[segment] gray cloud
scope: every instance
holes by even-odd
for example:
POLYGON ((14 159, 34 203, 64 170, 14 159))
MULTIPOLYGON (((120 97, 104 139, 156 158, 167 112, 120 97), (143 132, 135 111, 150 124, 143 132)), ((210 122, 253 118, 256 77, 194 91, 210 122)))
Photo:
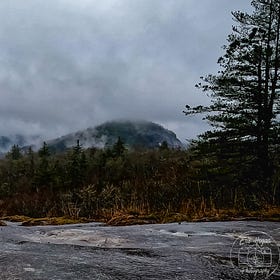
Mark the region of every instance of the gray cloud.
POLYGON ((0 2, 0 135, 21 133, 28 134, 40 134, 47 138, 51 138, 80 129, 99 124, 104 121, 121 118, 151 120, 160 123, 176 132, 181 139, 193 137, 207 127, 197 118, 186 118, 182 113, 185 104, 206 103, 205 96, 194 88, 200 76, 217 70, 216 60, 222 52, 221 47, 226 41, 226 36, 230 33, 232 24, 230 11, 240 9, 249 9, 249 0, 132 0, 48 0, 9 0, 0 2))

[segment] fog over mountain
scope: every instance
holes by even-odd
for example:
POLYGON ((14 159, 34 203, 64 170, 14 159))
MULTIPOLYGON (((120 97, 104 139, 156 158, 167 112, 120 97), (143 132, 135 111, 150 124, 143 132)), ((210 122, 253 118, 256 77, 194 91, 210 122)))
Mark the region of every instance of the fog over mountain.
MULTIPOLYGON (((125 146, 129 149, 142 148, 158 148, 163 142, 167 143, 169 148, 185 148, 185 145, 177 138, 175 133, 155 123, 146 121, 134 121, 120 120, 118 121, 112 121, 104 123, 95 127, 91 127, 84 130, 80 130, 57 138, 46 141, 50 149, 54 152, 62 152, 77 145, 77 140, 79 140, 80 145, 84 148, 96 147, 97 148, 112 147, 117 141, 119 137, 120 137, 125 146)), ((17 135, 14 137, 0 137, 0 153, 4 154, 11 149, 12 145, 17 145, 25 151, 31 146, 36 151, 42 146, 43 142, 42 138, 36 136, 30 137, 25 137, 21 135, 17 135)))
POLYGON ((163 0, 143 0, 139 1, 127 0, 24 0, 0 1, 0 17, 1 21, 0 36, 0 135, 41 135, 45 139, 50 139, 114 119, 147 119, 163 125, 176 133, 181 140, 193 137, 207 127, 199 118, 186 118, 182 112, 186 103, 191 105, 208 101, 194 87, 200 76, 217 70, 216 61, 222 52, 221 47, 226 41, 226 36, 230 33, 232 23, 230 11, 240 9, 249 9, 250 0, 163 0))
POLYGON ((16 135, 0 136, 0 155, 2 155, 9 151, 13 145, 18 145, 19 147, 23 147, 31 145, 36 149, 37 149, 41 146, 43 142, 42 137, 38 136, 30 135, 31 136, 20 135, 18 134, 16 135))
POLYGON ((184 146, 172 131, 166 129, 159 125, 152 122, 142 121, 113 121, 104 123, 93 128, 90 128, 66 135, 61 137, 47 142, 47 143, 52 150, 59 151, 63 151, 68 148, 75 146, 78 139, 80 144, 83 148, 96 147, 98 148, 111 147, 116 143, 119 137, 124 144, 128 149, 133 148, 155 148, 161 146, 162 142, 166 142, 170 148, 184 148, 184 146))

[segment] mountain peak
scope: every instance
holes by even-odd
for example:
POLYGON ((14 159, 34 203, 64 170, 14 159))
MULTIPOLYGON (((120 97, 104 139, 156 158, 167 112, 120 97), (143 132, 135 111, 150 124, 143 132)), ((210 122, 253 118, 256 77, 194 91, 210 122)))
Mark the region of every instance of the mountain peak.
MULTIPOLYGON (((149 149, 159 147, 164 142, 166 142, 170 148, 183 148, 184 146, 177 137, 175 133, 156 123, 143 120, 113 120, 94 127, 92 127, 59 137, 55 139, 47 141, 47 143, 52 151, 61 152, 76 145, 78 139, 83 148, 95 147, 99 148, 110 147, 115 144, 119 136, 128 149, 140 148, 149 149)), ((36 151, 42 143, 40 136, 29 136, 15 135, 13 136, 0 136, 0 156, 11 149, 12 145, 22 146, 24 151, 28 146, 32 146, 36 151)))
POLYGON ((91 127, 77 132, 66 135, 48 142, 50 147, 57 151, 61 151, 73 146, 75 146, 77 140, 79 140, 82 146, 86 148, 94 146, 100 148, 112 146, 117 140, 119 136, 128 148, 154 148, 159 146, 163 141, 167 142, 168 146, 172 148, 182 148, 183 145, 173 132, 164 128, 163 126, 149 121, 141 121, 119 120, 117 121, 109 121, 95 127, 91 127))

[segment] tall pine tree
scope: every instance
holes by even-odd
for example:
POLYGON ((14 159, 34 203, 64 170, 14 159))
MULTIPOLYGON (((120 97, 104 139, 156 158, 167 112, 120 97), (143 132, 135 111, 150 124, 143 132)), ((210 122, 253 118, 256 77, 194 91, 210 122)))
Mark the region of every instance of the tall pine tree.
POLYGON ((211 96, 212 103, 208 106, 198 106, 194 107, 186 106, 185 114, 206 113, 206 118, 214 128, 200 136, 199 145, 203 146, 207 152, 211 151, 217 165, 227 163, 229 173, 234 170, 235 174, 239 173, 241 179, 236 184, 249 184, 252 191, 271 196, 272 201, 276 200, 275 184, 279 191, 279 183, 275 183, 274 165, 275 154, 278 153, 279 139, 279 128, 280 100, 279 90, 280 86, 279 71, 280 63, 279 59, 280 53, 279 45, 280 15, 280 0, 255 0, 251 2, 254 10, 251 14, 238 11, 232 13, 236 24, 233 28, 233 33, 228 36, 228 44, 224 47, 225 53, 218 61, 221 68, 217 75, 209 75, 203 79, 203 83, 196 85, 211 96))

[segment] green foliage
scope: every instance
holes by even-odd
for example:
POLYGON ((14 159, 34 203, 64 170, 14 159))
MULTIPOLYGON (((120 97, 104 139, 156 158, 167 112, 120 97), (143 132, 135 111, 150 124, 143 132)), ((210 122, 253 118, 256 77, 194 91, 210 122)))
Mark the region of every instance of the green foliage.
POLYGON ((38 187, 48 187, 52 185, 52 168, 50 162, 50 157, 51 155, 49 151, 48 145, 44 142, 42 147, 39 149, 38 153, 39 161, 35 176, 35 184, 38 190, 38 187))
POLYGON ((169 148, 167 141, 163 141, 159 147, 160 150, 163 151, 170 149, 169 148))
MULTIPOLYGON (((211 184, 216 184, 223 189, 226 184, 228 193, 234 195, 241 190, 248 197, 256 197, 260 199, 274 188, 272 178, 276 168, 274 154, 279 152, 280 104, 280 97, 278 93, 280 85, 279 75, 280 25, 280 1, 268 1, 256 0, 252 2, 255 11, 250 15, 242 12, 234 12, 233 16, 237 25, 233 27, 233 33, 228 36, 228 44, 224 47, 225 53, 218 61, 221 68, 217 75, 212 75, 202 78, 203 82, 196 85, 211 97, 211 105, 190 107, 187 104, 185 114, 206 114, 205 119, 209 121, 213 129, 201 135, 199 140, 193 143, 200 157, 208 157, 210 165, 201 167, 207 170, 207 176, 211 184)), ((250 205, 255 204, 256 198, 246 200, 250 205)))
POLYGON ((46 142, 44 142, 42 147, 40 148, 38 152, 38 156, 41 158, 48 158, 50 156, 50 152, 48 146, 46 142))
POLYGON ((112 155, 115 157, 119 157, 123 155, 125 150, 124 142, 122 141, 120 137, 119 136, 117 142, 113 145, 112 150, 112 155))
POLYGON ((18 145, 13 145, 10 151, 7 153, 6 158, 13 160, 19 160, 22 156, 21 150, 20 149, 18 145))
POLYGON ((72 148, 69 153, 66 168, 67 178, 68 180, 67 185, 71 187, 78 187, 82 185, 84 183, 87 170, 87 161, 86 156, 79 142, 79 140, 77 140, 77 142, 76 146, 72 148))

